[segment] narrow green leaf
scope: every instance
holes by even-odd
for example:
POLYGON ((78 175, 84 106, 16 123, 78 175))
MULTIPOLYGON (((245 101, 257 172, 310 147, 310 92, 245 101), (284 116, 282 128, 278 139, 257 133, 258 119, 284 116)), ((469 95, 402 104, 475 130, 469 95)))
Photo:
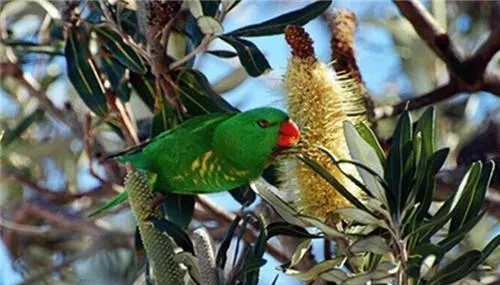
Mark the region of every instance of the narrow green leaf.
POLYGON ((451 233, 461 227, 473 213, 477 213, 481 204, 484 199, 486 189, 479 189, 477 185, 481 177, 482 168, 482 164, 480 161, 472 164, 472 165, 463 180, 459 188, 459 193, 463 183, 463 194, 460 199, 456 205, 456 214, 452 217, 449 229, 450 234, 451 233), (475 207, 479 205, 479 207, 475 207))
POLYGON ((366 238, 361 238, 352 245, 349 250, 354 254, 369 252, 377 254, 382 255, 391 250, 391 248, 387 244, 385 239, 380 236, 371 236, 366 238))
POLYGON ((118 98, 123 102, 128 102, 130 98, 131 89, 128 81, 125 75, 126 70, 124 66, 117 61, 114 57, 110 56, 102 56, 101 59, 101 66, 106 76, 109 81, 111 89, 118 98))
POLYGON ((43 109, 37 109, 23 119, 11 130, 7 132, 3 135, 3 139, 1 141, 1 145, 2 147, 6 147, 11 143, 17 139, 34 123, 41 121, 44 117, 44 113, 45 113, 43 109))
POLYGON ((436 216, 427 222, 421 225, 414 231, 410 235, 416 236, 416 244, 423 242, 428 241, 432 235, 436 233, 439 229, 443 227, 454 214, 454 211, 450 211, 443 216, 436 216))
POLYGON ((327 260, 317 264, 310 269, 304 272, 302 272, 289 268, 284 271, 284 273, 302 281, 312 281, 317 279, 323 273, 327 272, 331 270, 336 266, 340 265, 344 261, 344 257, 340 257, 335 259, 327 260))
POLYGON ((359 134, 372 148, 372 149, 376 151, 378 157, 381 164, 385 162, 386 157, 384 152, 375 134, 371 129, 371 128, 364 123, 363 122, 359 122, 359 123, 355 125, 355 127, 359 134))
POLYGON ((201 3, 202 8, 203 12, 204 15, 213 17, 217 15, 216 14, 219 8, 220 4, 221 1, 217 0, 213 0, 211 1, 200 1, 201 3))
POLYGON ((242 1, 240 0, 221 0, 222 5, 224 10, 226 14, 228 13, 234 8, 242 1))
POLYGON ((202 33, 206 35, 209 34, 213 34, 222 33, 224 29, 222 25, 219 21, 212 17, 208 16, 202 16, 197 18, 197 24, 199 27, 202 33))
POLYGON ((246 207, 252 204, 256 199, 256 195, 254 191, 250 188, 248 184, 231 190, 229 192, 230 195, 243 206, 246 207))
POLYGON ((307 226, 307 223, 302 220, 299 216, 299 213, 288 203, 279 195, 279 190, 275 187, 266 181, 262 178, 258 179, 250 183, 250 187, 277 212, 279 216, 289 223, 305 227, 307 226))
POLYGON ((279 279, 279 274, 276 274, 276 275, 271 284, 272 285, 276 285, 277 283, 278 277, 279 279))
POLYGON ((471 194, 470 203, 468 206, 467 211, 463 214, 466 214, 463 220, 467 221, 476 217, 481 209, 484 200, 486 195, 487 189, 490 183, 494 173, 495 165, 493 161, 488 161, 484 166, 481 173, 477 184, 476 185, 474 193, 471 194))
POLYGON ((346 285, 350 285, 369 284, 371 283, 371 274, 369 273, 359 273, 354 276, 347 279, 341 284, 346 285))
POLYGON ((206 51, 206 53, 214 55, 218 57, 227 58, 232 58, 237 56, 239 55, 235 52, 223 50, 208 50, 210 51, 206 51))
POLYGON ((95 64, 88 50, 88 36, 82 28, 76 27, 72 27, 68 32, 65 49, 65 55, 66 59, 68 76, 76 90, 82 99, 89 108, 100 117, 106 117, 108 113, 107 101, 103 85, 100 78, 95 64))
POLYGON ((330 6, 331 0, 326 1, 317 1, 302 8, 279 16, 261 23, 243 27, 228 33, 225 35, 250 37, 253 36, 265 36, 279 34, 283 33, 286 26, 289 25, 304 25, 318 16, 330 6))
POLYGON ((475 269, 476 268, 488 258, 500 245, 500 235, 498 235, 490 241, 481 252, 481 259, 480 259, 473 265, 475 269))
POLYGON ((167 101, 166 99, 162 98, 161 101, 161 106, 159 110, 153 114, 153 119, 151 127, 150 137, 153 138, 165 131, 175 128, 179 123, 178 117, 176 111, 167 101))
POLYGON ((443 255, 450 250, 462 240, 466 234, 470 232, 477 224, 481 220, 485 213, 485 212, 475 216, 470 219, 464 224, 459 228, 454 231, 449 233, 446 238, 442 240, 438 243, 443 255))
POLYGON ((268 238, 268 234, 267 229, 265 225, 263 217, 260 215, 257 216, 257 220, 259 227, 259 235, 256 242, 255 241, 254 252, 255 257, 260 258, 258 259, 262 258, 262 257, 265 252, 268 238))
POLYGON ((17 51, 24 54, 28 53, 32 53, 45 54, 55 56, 63 56, 64 54, 63 50, 64 42, 62 41, 54 41, 50 44, 40 44, 23 40, 13 39, 8 38, 0 40, 1 44, 12 47, 17 51))
POLYGON ((132 71, 140 74, 144 74, 147 72, 147 68, 144 62, 139 54, 131 47, 123 42, 122 36, 116 32, 112 30, 106 26, 101 25, 99 26, 95 26, 93 29, 106 47, 117 59, 121 63, 132 71))
MULTIPOLYGON (((233 263, 232 261, 233 267, 236 263, 236 262, 239 252, 239 248, 244 235, 245 235, 249 223, 252 218, 252 215, 248 214, 244 215, 243 220, 239 228, 238 233, 235 244, 236 244, 234 251, 233 258, 233 263)), ((253 257, 253 251, 251 251, 251 257, 252 255, 253 257)), ((246 253, 249 254, 250 254, 250 253, 246 253)))
POLYGON ((320 274, 320 278, 326 281, 333 282, 335 283, 333 284, 342 284, 345 280, 349 278, 349 274, 348 276, 342 269, 339 269, 335 268, 328 271, 324 272, 320 274))
POLYGON ((169 236, 174 239, 175 243, 185 251, 194 254, 194 248, 193 244, 188 235, 178 224, 173 222, 166 219, 162 219, 152 218, 151 221, 154 227, 159 231, 169 236))
POLYGON ((350 202, 355 206, 367 212, 371 212, 352 194, 333 176, 317 162, 299 154, 298 158, 307 165, 324 179, 330 184, 342 195, 350 202))
POLYGON ((227 252, 229 248, 236 229, 237 229, 238 225, 241 220, 241 216, 236 216, 234 220, 232 222, 227 229, 224 239, 221 244, 218 251, 217 255, 216 260, 217 267, 223 270, 224 270, 225 265, 227 260, 227 252))
POLYGON ((133 38, 135 42, 141 42, 143 37, 145 36, 141 34, 140 29, 138 23, 138 19, 136 11, 131 9, 126 8, 122 8, 121 12, 118 16, 117 14, 119 24, 125 32, 133 38))
POLYGON ((191 0, 193 1, 189 1, 186 3, 189 10, 191 14, 192 15, 196 18, 198 18, 204 15, 203 7, 202 6, 202 2, 204 2, 205 1, 197 0, 191 0))
POLYGON ((240 61, 242 65, 250 76, 256 77, 270 71, 271 67, 269 63, 261 51, 257 47, 257 46, 250 41, 235 37, 229 36, 220 36, 220 38, 235 48, 237 52, 240 61))
POLYGON ((390 277, 393 277, 397 271, 400 265, 387 261, 378 264, 375 270, 369 273, 370 277, 370 278, 373 282, 374 283, 379 283, 378 281, 385 283, 387 282, 381 281, 389 277, 392 282, 393 278, 390 277))
POLYGON ((455 260, 439 271, 431 278, 427 284, 432 285, 441 285, 450 284, 466 276, 476 268, 472 267, 481 259, 481 251, 474 250, 466 253, 462 255, 455 260))
POLYGON ((346 237, 347 235, 338 231, 337 230, 322 222, 314 218, 306 216, 300 216, 300 219, 304 221, 304 222, 313 226, 317 228, 327 236, 330 237, 346 237))
POLYGON ((123 192, 118 194, 105 204, 97 209, 93 210, 88 216, 88 218, 93 218, 99 216, 103 213, 110 209, 111 209, 120 204, 128 200, 128 193, 127 191, 123 191, 123 192))
POLYGON ((422 177, 421 181, 416 182, 420 184, 420 186, 413 189, 415 197, 415 203, 420 203, 420 205, 416 218, 417 221, 421 221, 428 213, 434 195, 435 181, 435 176, 444 163, 449 152, 449 148, 445 148, 437 151, 430 156, 428 160, 425 164, 427 169, 425 170, 420 169, 417 173, 420 172, 426 173, 422 177))
MULTIPOLYGON (((358 160, 382 177, 384 176, 384 171, 376 151, 371 147, 369 143, 364 140, 353 124, 345 120, 343 125, 344 129, 344 132, 349 149, 352 158, 358 160)), ((362 168, 357 167, 358 172, 365 183, 366 187, 372 195, 382 202, 388 207, 388 204, 384 189, 380 184, 375 177, 362 168)))
POLYGON ((290 236, 298 238, 306 238, 310 239, 315 238, 319 238, 319 236, 311 234, 305 229, 302 227, 284 222, 274 222, 276 223, 272 223, 267 226, 268 238, 269 239, 277 235, 283 235, 290 236))
POLYGON ((428 157, 434 152, 435 146, 435 139, 436 117, 436 113, 433 107, 429 107, 422 115, 419 119, 415 129, 415 133, 421 133, 422 139, 422 155, 424 158, 428 157))
POLYGON ((397 217, 399 217, 402 207, 406 201, 406 197, 404 197, 404 191, 403 187, 407 184, 405 180, 408 176, 406 172, 408 171, 405 167, 405 162, 408 162, 409 156, 409 152, 411 151, 412 129, 411 117, 408 111, 404 111, 400 117, 395 131, 393 137, 393 143, 388 154, 384 170, 384 177, 389 185, 392 195, 387 197, 391 206, 390 208, 397 217))
POLYGON ((358 223, 365 224, 371 224, 375 225, 384 226, 381 220, 370 213, 360 209, 356 208, 342 208, 335 210, 334 213, 338 214, 347 219, 358 223))
POLYGON ((115 91, 122 80, 124 76, 126 71, 125 67, 118 62, 114 57, 110 56, 102 56, 100 57, 101 61, 101 65, 100 66, 106 75, 106 76, 109 81, 112 90, 115 91))
POLYGON ((312 240, 310 239, 306 239, 299 243, 296 248, 291 257, 289 264, 287 264, 287 267, 291 268, 298 264, 310 250, 310 249, 312 245, 312 240))
POLYGON ((154 76, 150 73, 143 75, 134 72, 130 72, 129 76, 129 80, 132 86, 136 93, 146 105, 152 112, 155 110, 155 104, 156 92, 155 81, 154 76))
POLYGON ((192 218, 194 211, 195 195, 181 195, 172 193, 172 194, 169 193, 166 200, 162 205, 163 210, 167 215, 170 220, 176 223, 183 228, 187 228, 192 218))

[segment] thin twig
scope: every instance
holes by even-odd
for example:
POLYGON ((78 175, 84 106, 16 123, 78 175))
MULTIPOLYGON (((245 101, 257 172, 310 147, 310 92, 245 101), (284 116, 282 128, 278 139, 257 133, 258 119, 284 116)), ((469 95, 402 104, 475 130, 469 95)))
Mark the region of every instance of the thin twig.
POLYGON ((121 232, 106 232, 101 234, 100 234, 90 246, 82 251, 77 253, 63 262, 59 264, 50 266, 45 270, 41 272, 18 284, 19 285, 23 285, 36 284, 40 282, 47 276, 63 269, 72 265, 76 261, 80 259, 84 259, 90 257, 99 252, 103 250, 108 250, 120 248, 132 248, 132 240, 129 235, 125 235, 121 232))
POLYGON ((125 109, 123 105, 117 97, 113 95, 109 96, 111 108, 118 114, 118 121, 120 124, 124 134, 126 140, 128 145, 138 145, 139 143, 137 133, 130 120, 126 113, 125 109))
POLYGON ((96 173, 93 166, 93 160, 94 156, 92 150, 93 143, 94 139, 91 128, 92 122, 92 118, 89 112, 85 117, 84 126, 84 148, 88 158, 89 162, 89 167, 88 165, 89 172, 92 176, 98 180, 101 184, 103 184, 108 183, 96 173))
POLYGON ((56 192, 40 186, 35 182, 24 176, 19 174, 14 171, 4 169, 0 169, 0 175, 16 181, 26 186, 45 197, 47 200, 55 202, 58 201, 69 201, 79 199, 83 197, 91 196, 91 192, 82 193, 78 193, 56 192))
POLYGON ((174 62, 169 65, 169 70, 174 70, 182 66, 182 65, 190 60, 198 54, 205 51, 208 47, 212 40, 216 38, 216 36, 214 35, 206 35, 202 40, 200 44, 188 54, 181 59, 178 60, 174 62))
POLYGON ((20 84, 22 86, 26 89, 31 96, 36 98, 39 102, 42 108, 48 112, 53 117, 69 126, 73 132, 77 137, 82 138, 83 136, 83 129, 80 122, 72 118, 76 118, 77 117, 67 116, 64 111, 56 107, 53 103, 41 88, 40 84, 33 78, 27 73, 23 73, 21 77, 15 77, 20 84))

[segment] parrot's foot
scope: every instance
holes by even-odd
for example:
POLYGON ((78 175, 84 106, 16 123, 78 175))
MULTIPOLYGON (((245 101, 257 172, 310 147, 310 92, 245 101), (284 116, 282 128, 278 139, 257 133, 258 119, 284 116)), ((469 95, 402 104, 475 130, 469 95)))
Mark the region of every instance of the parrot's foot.
POLYGON ((161 193, 156 193, 156 194, 151 203, 151 209, 153 213, 157 212, 159 209, 161 205, 166 200, 167 196, 161 193))

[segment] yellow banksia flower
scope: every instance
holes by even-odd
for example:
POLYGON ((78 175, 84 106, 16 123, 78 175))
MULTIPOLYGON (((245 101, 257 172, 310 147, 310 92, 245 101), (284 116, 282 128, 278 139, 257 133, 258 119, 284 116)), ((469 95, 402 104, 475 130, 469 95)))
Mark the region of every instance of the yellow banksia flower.
MULTIPOLYGON (((321 145, 327 148, 339 159, 346 159, 350 158, 345 138, 343 132, 343 123, 347 118, 346 114, 343 109, 343 102, 344 96, 336 75, 328 65, 321 62, 316 59, 311 39, 301 26, 288 26, 285 31, 285 37, 292 50, 292 54, 284 78, 284 86, 287 93, 288 112, 291 119, 296 122, 301 132, 300 150, 304 153, 321 164, 349 190, 359 197, 359 191, 340 171, 327 156, 318 149, 316 145, 321 145)), ((280 166, 281 189, 296 190, 297 207, 307 214, 324 220, 331 217, 331 213, 336 209, 350 206, 349 202, 327 182, 302 162, 295 160, 284 160, 280 166)), ((350 172, 356 172, 354 168, 342 167, 350 172)), ((291 199, 296 199, 292 195, 291 199)))

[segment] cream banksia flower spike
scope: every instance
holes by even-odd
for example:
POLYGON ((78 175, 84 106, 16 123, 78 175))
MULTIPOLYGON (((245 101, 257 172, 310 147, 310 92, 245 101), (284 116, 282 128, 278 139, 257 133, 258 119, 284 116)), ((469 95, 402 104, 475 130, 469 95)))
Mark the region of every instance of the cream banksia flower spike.
MULTIPOLYGON (((361 197, 361 191, 346 177, 342 174, 336 165, 323 153, 318 149, 317 145, 322 145, 332 152, 339 159, 350 159, 346 141, 343 132, 343 121, 347 120, 347 116, 344 110, 344 103, 345 95, 341 86, 340 80, 328 65, 317 60, 312 44, 312 40, 302 27, 296 26, 288 26, 285 31, 285 37, 292 50, 292 54, 284 78, 284 86, 287 93, 287 99, 289 116, 296 122, 301 132, 301 142, 299 148, 305 155, 318 162, 343 184, 349 191, 357 197, 361 197)), ((284 160, 280 166, 280 173, 281 189, 292 191, 290 199, 296 200, 296 208, 306 214, 324 220, 335 218, 332 214, 336 209, 351 206, 349 202, 334 188, 305 164, 296 160, 284 160)), ((352 174, 357 175, 355 168, 342 166, 342 169, 352 174)))

